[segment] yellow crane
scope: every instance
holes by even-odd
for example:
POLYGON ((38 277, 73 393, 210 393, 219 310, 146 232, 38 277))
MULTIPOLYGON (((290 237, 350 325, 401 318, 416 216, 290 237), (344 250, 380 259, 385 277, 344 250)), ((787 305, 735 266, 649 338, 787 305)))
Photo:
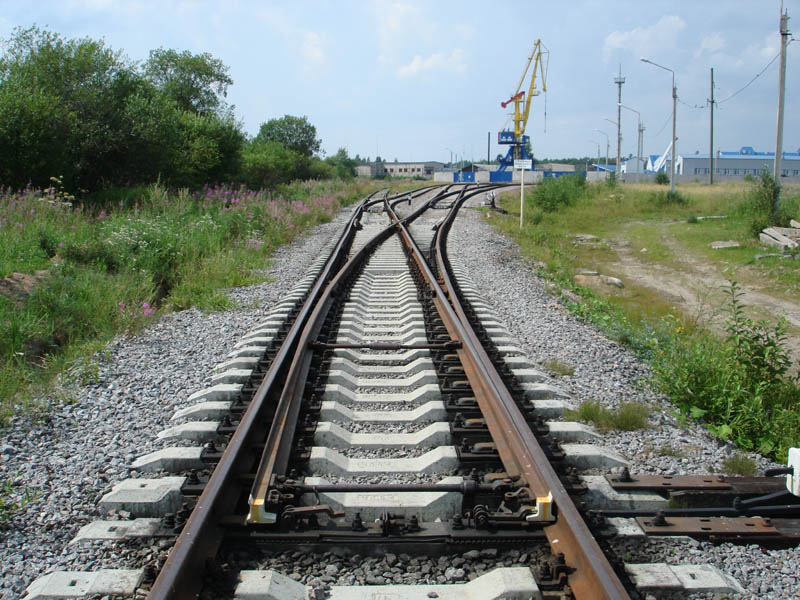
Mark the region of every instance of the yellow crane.
POLYGON ((501 107, 506 108, 513 100, 514 104, 514 130, 503 130, 498 133, 498 144, 511 145, 506 156, 501 160, 499 170, 503 171, 508 167, 512 167, 515 159, 530 159, 525 146, 530 140, 529 136, 524 134, 530 114, 533 98, 546 90, 546 78, 549 61, 549 50, 537 38, 516 89, 510 98, 506 102, 501 102, 501 107), (530 83, 528 87, 527 94, 522 88, 529 71, 531 71, 530 83), (537 88, 537 72, 541 80, 541 90, 537 88))

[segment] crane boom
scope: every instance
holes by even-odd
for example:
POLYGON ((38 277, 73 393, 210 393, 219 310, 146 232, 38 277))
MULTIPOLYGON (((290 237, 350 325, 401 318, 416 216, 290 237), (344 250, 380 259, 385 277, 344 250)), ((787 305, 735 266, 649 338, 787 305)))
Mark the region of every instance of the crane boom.
POLYGON ((529 158, 524 145, 529 141, 529 137, 524 135, 527 124, 529 118, 534 96, 538 96, 542 92, 546 92, 546 77, 549 58, 549 51, 538 38, 534 44, 515 91, 507 101, 500 103, 503 108, 514 102, 514 131, 501 131, 498 135, 498 143, 511 145, 505 159, 501 160, 499 170, 503 170, 512 165, 514 159, 529 158), (522 89, 527 75, 531 69, 531 64, 533 67, 527 93, 522 89), (541 91, 537 87, 537 72, 541 80, 541 91))

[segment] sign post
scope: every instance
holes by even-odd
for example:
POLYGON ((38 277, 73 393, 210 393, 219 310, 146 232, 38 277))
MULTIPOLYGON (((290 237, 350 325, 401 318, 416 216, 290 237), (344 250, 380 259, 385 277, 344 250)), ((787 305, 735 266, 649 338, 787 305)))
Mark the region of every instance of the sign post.
POLYGON ((531 159, 524 160, 522 159, 516 159, 514 162, 514 169, 519 169, 520 173, 520 228, 523 228, 524 212, 524 176, 525 170, 531 170, 533 167, 531 159))

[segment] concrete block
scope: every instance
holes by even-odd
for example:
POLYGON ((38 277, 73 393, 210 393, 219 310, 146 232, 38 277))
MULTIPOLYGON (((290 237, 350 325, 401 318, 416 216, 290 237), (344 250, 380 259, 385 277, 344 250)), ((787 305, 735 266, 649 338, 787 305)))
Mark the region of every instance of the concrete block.
POLYGON ((534 400, 533 403, 536 413, 544 419, 552 419, 562 417, 565 409, 573 409, 572 405, 561 400, 534 400))
POLYGON ((623 537, 630 539, 645 539, 647 536, 634 518, 622 518, 614 517, 607 519, 609 528, 616 536, 623 537))
POLYGON ((217 384, 196 392, 189 396, 188 400, 191 402, 212 401, 222 401, 233 400, 237 398, 241 392, 242 386, 241 384, 228 383, 230 384, 217 384))
POLYGON ((532 400, 553 399, 568 399, 569 395, 558 387, 545 383, 522 383, 521 386, 524 391, 525 397, 532 400))
POLYGON ((222 438, 217 432, 220 422, 216 421, 192 421, 175 426, 160 431, 157 435, 157 439, 168 440, 182 440, 203 442, 210 441, 216 441, 222 438))
POLYGON ((455 448, 451 446, 441 446, 414 458, 382 458, 366 459, 348 458, 333 449, 315 446, 311 448, 309 463, 309 470, 314 473, 354 476, 387 473, 439 473, 459 467, 459 460, 455 448))
POLYGON ((593 428, 581 423, 565 421, 548 421, 546 423, 551 435, 562 443, 600 440, 601 436, 595 432, 593 428))
POLYGON ((255 338, 264 337, 273 339, 278 333, 280 329, 277 322, 257 327, 244 335, 242 339, 247 340, 255 338))
POLYGON ((643 491, 629 491, 623 492, 614 490, 604 476, 594 475, 584 475, 579 478, 587 488, 587 492, 580 498, 586 503, 589 509, 654 510, 666 508, 669 500, 653 492, 643 491))
POLYGON ((160 517, 169 512, 175 512, 180 507, 182 500, 181 489, 185 482, 185 477, 178 477, 174 476, 152 479, 127 479, 113 486, 112 491, 104 495, 98 504, 99 508, 104 511, 114 510, 131 512, 135 517, 160 517))
POLYGON ((107 540, 123 540, 140 537, 153 537, 158 530, 161 522, 161 518, 139 518, 131 520, 101 520, 92 522, 82 527, 70 544, 80 543, 84 541, 107 540))
POLYGON ((441 400, 442 395, 438 384, 428 384, 421 386, 412 392, 398 393, 377 393, 373 394, 354 392, 342 386, 333 384, 327 384, 324 390, 323 399, 327 401, 348 402, 360 403, 369 402, 394 403, 421 403, 433 400, 441 400))
POLYGON ((247 369, 251 370, 255 369, 260 359, 259 357, 251 357, 241 356, 243 357, 234 358, 223 362, 214 367, 215 372, 221 372, 226 371, 229 369, 247 369))
POLYGON ((567 463, 579 469, 608 469, 617 467, 628 466, 629 462, 623 457, 617 453, 605 447, 589 444, 565 443, 560 445, 565 454, 565 459, 567 463))
POLYGON ((406 585, 350 586, 332 586, 329 596, 330 600, 426 600, 433 598, 444 600, 541 600, 542 596, 529 567, 504 567, 498 568, 467 583, 450 585, 406 585))
POLYGON ((331 401, 322 401, 320 418, 327 420, 347 420, 361 422, 413 422, 425 420, 438 421, 446 419, 447 414, 443 401, 429 401, 410 411, 355 411, 337 402, 331 401))
POLYGON ((343 447, 358 446, 368 448, 394 448, 406 446, 414 447, 447 445, 451 443, 450 427, 448 422, 433 423, 415 433, 352 433, 340 426, 329 422, 319 422, 314 435, 314 442, 322 446, 337 447, 343 447))
POLYGON ((202 402, 177 410, 170 420, 173 421, 183 418, 206 419, 218 419, 229 413, 233 402, 231 401, 210 401, 208 402, 202 402))
POLYGON ((201 459, 203 447, 168 447, 142 456, 136 459, 130 466, 133 469, 144 472, 155 472, 161 470, 174 473, 189 470, 203 469, 205 465, 201 459))
POLYGON ((427 344, 428 340, 423 330, 416 330, 401 334, 396 335, 391 332, 379 335, 369 335, 366 339, 363 333, 356 330, 348 329, 339 329, 336 342, 349 344, 362 343, 384 344, 389 343, 409 345, 423 344, 427 344))
POLYGON ((704 593, 723 594, 744 593, 744 589, 735 579, 709 564, 680 565, 668 565, 664 563, 643 563, 641 564, 625 564, 625 570, 630 576, 635 586, 641 591, 681 591, 685 593, 704 593))
POLYGON ((266 348, 265 346, 253 345, 249 345, 237 348, 228 354, 228 358, 251 357, 263 358, 266 348))
POLYGON ((434 365, 431 359, 427 358, 418 358, 405 365, 363 365, 355 363, 348 359, 340 357, 335 357, 331 359, 330 368, 333 371, 340 371, 354 376, 375 374, 392 375, 404 375, 409 376, 417 373, 421 371, 431 371, 435 373, 434 365))
POLYGON ((252 369, 228 369, 227 371, 221 372, 213 376, 211 380, 212 386, 223 384, 244 384, 249 378, 252 373, 252 369))
POLYGON ((286 576, 271 570, 244 570, 239 573, 240 583, 236 586, 234 596, 235 600, 305 600, 309 597, 306 592, 306 586, 286 576))
MULTIPOLYGON (((516 378, 521 383, 545 383, 548 379, 547 375, 537 369, 531 368, 510 368, 516 378)), ((508 361, 506 361, 507 365, 508 361)))
POLYGON ((243 339, 235 344, 234 347, 236 349, 252 346, 266 348, 272 341, 274 339, 273 336, 257 336, 243 339))
MULTIPOLYGON (((422 521, 433 521, 438 518, 451 515, 462 510, 463 495, 456 492, 393 492, 355 493, 319 493, 321 503, 330 505, 336 510, 343 511, 347 520, 352 520, 358 512, 364 521, 375 521, 387 510, 394 514, 402 515, 409 519, 414 514, 422 521)), ((308 485, 322 485, 330 482, 321 477, 306 477, 304 483, 308 485)), ((439 484, 457 484, 462 482, 462 478, 457 476, 450 476, 440 479, 439 484)), ((317 503, 314 494, 305 494, 300 501, 305 505, 313 505, 317 503)))
POLYGON ((379 364, 383 363, 402 364, 406 364, 419 358, 430 358, 430 351, 427 349, 410 349, 403 352, 394 352, 390 354, 367 354, 354 349, 339 348, 334 350, 334 358, 338 357, 361 363, 375 363, 379 364))
POLYGON ((41 576, 28 586, 25 593, 25 600, 64 600, 74 598, 82 598, 99 596, 116 595, 129 597, 133 595, 142 579, 143 570, 122 570, 104 569, 92 572, 76 571, 57 571, 41 576))
POLYGON ((406 377, 381 378, 375 377, 355 377, 346 372, 337 370, 332 370, 328 372, 327 385, 337 384, 352 390, 359 388, 379 387, 388 391, 394 388, 409 389, 413 389, 425 384, 434 384, 438 385, 439 378, 435 370, 419 371, 406 377))

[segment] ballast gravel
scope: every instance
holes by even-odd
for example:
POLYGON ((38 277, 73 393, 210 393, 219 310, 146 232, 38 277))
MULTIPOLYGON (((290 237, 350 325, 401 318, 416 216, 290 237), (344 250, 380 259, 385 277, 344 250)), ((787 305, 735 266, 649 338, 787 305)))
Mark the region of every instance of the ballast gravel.
MULTIPOLYGON (((117 544, 108 542, 68 545, 80 526, 101 517, 96 503, 114 484, 134 474, 129 467, 135 458, 168 445, 155 437, 176 410, 187 405, 189 395, 209 385, 213 367, 225 359, 235 343, 302 277, 307 267, 337 234, 350 213, 346 209, 331 223, 317 227, 312 233, 275 253, 265 284, 232 290, 231 295, 244 308, 206 315, 194 310, 166 315, 138 335, 115 339, 92 365, 73 369, 73 381, 64 381, 33 417, 16 417, 0 435, 0 480, 4 483, 3 500, 18 507, 0 529, 1 600, 17 599, 35 578, 49 571, 136 567, 147 561, 163 560, 168 542, 147 540, 117 544)), ((604 433, 601 443, 631 460, 633 472, 671 474, 722 471, 722 462, 736 451, 732 446, 717 443, 699 425, 678 423, 666 401, 647 386, 648 368, 620 346, 569 314, 528 262, 520 257, 516 246, 489 228, 480 212, 467 209, 462 211, 450 236, 449 252, 452 263, 467 268, 473 283, 536 364, 555 359, 575 366, 575 375, 555 378, 553 382, 579 401, 591 399, 613 406, 623 401, 643 401, 654 407, 648 431, 604 433)), ((410 557, 385 554, 382 558, 295 553, 272 557, 229 556, 241 568, 273 568, 321 591, 338 583, 459 583, 497 566, 537 565, 542 555, 489 549, 444 557, 410 557)), ((800 550, 775 551, 752 547, 663 539, 613 543, 622 558, 638 562, 711 563, 739 580, 750 598, 797 598, 800 550)), ((345 403, 359 410, 407 410, 414 407, 404 403, 345 403)), ((438 481, 440 476, 397 477, 412 483, 438 481)), ((382 215, 370 216, 372 229, 386 222, 382 215)), ((369 431, 371 426, 350 424, 350 431, 369 431)), ((753 455, 760 470, 772 463, 753 455)), ((371 476, 345 480, 363 482, 371 476)))
POLYGON ((154 477, 159 475, 132 472, 128 466, 139 456, 170 445, 155 438, 159 431, 173 425, 169 420, 176 410, 188 405, 189 395, 210 385, 214 367, 225 360, 234 345, 301 279, 310 265, 339 234, 351 211, 344 210, 331 222, 319 226, 293 244, 277 249, 266 270, 267 282, 231 291, 231 296, 242 309, 205 314, 194 309, 165 315, 139 334, 115 339, 91 364, 75 368, 52 395, 42 399, 43 407, 33 417, 16 417, 0 435, 0 477, 3 501, 19 507, 0 527, 0 563, 2 570, 0 597, 4 600, 18 599, 33 580, 52 570, 92 570, 141 566, 144 555, 155 557, 159 551, 159 543, 144 546, 101 543, 68 545, 81 526, 102 517, 96 503, 116 483, 128 477, 154 477))
MULTIPOLYGON (((575 367, 574 376, 554 376, 552 383, 569 393, 576 404, 588 400, 600 401, 611 408, 623 402, 644 402, 652 408, 649 429, 629 432, 613 431, 604 433, 598 443, 615 451, 631 461, 631 472, 669 475, 723 473, 723 461, 739 452, 732 444, 719 442, 698 424, 683 422, 675 416, 674 408, 649 385, 649 368, 623 347, 570 314, 552 290, 552 285, 536 275, 535 266, 520 255, 518 246, 491 228, 482 212, 466 208, 461 211, 450 233, 448 248, 451 263, 464 268, 478 292, 489 303, 514 337, 518 339, 530 359, 546 372, 546 362, 557 360, 575 367)), ((745 589, 747 598, 796 598, 800 587, 800 549, 764 550, 757 546, 716 545, 679 538, 661 538, 643 543, 617 542, 620 557, 635 562, 665 562, 669 564, 712 564, 737 579, 745 589), (633 548, 640 550, 633 557, 633 548)), ((758 473, 777 465, 759 455, 748 454, 756 463, 758 473)), ((703 593, 686 597, 704 599, 703 593)))

